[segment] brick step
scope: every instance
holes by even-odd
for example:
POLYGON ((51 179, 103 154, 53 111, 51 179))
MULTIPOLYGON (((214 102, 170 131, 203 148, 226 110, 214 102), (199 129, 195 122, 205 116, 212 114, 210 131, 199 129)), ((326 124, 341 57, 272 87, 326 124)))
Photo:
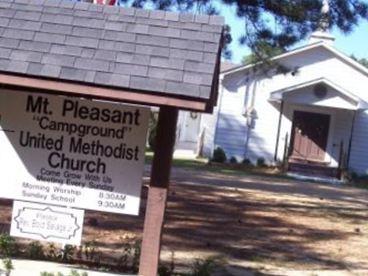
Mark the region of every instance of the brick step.
POLYGON ((326 177, 338 177, 338 168, 323 166, 324 165, 307 164, 303 164, 290 162, 289 165, 288 170, 291 172, 309 176, 326 177))

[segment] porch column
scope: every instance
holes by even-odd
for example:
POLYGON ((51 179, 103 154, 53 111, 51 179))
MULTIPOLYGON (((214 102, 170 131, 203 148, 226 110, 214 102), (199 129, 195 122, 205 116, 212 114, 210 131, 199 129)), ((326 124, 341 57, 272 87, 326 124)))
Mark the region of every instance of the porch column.
POLYGON ((175 141, 176 128, 178 113, 178 109, 170 107, 160 107, 157 129, 156 142, 155 151, 152 164, 150 186, 149 186, 146 210, 143 234, 142 247, 140 259, 139 275, 148 276, 156 276, 157 274, 161 245, 162 230, 167 199, 172 158, 175 141))
POLYGON ((354 132, 355 123, 357 114, 357 113, 356 109, 353 114, 353 116, 351 128, 349 140, 348 149, 346 165, 346 169, 349 169, 350 165, 350 160, 352 145, 353 138, 354 132))
POLYGON ((280 110, 278 124, 277 134, 276 139, 275 151, 274 156, 274 161, 276 162, 277 160, 279 145, 280 136, 282 120, 283 113, 284 107, 284 101, 282 100, 281 99, 280 110))

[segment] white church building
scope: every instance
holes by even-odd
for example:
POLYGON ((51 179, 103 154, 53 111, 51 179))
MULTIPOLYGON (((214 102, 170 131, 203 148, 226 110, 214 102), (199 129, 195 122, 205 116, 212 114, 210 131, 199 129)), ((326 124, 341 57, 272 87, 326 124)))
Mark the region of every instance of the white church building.
POLYGON ((360 174, 368 174, 368 69, 333 47, 334 39, 327 32, 319 31, 312 34, 308 44, 272 58, 272 63, 280 65, 288 69, 285 73, 275 69, 265 70, 256 65, 238 66, 221 72, 218 102, 213 114, 199 114, 187 111, 180 114, 177 135, 177 147, 191 149, 207 157, 211 157, 215 148, 220 147, 225 151, 228 159, 235 157, 239 163, 246 159, 255 164, 260 157, 268 164, 275 164, 288 161, 289 169, 324 172, 330 176, 336 176, 338 169, 342 167, 360 174))

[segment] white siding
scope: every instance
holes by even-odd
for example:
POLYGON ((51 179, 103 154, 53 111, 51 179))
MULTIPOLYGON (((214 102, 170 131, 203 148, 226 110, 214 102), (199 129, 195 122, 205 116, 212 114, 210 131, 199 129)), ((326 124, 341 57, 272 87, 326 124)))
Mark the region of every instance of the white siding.
POLYGON ((341 110, 337 110, 335 116, 335 121, 333 143, 335 145, 333 148, 332 157, 336 160, 338 161, 340 157, 340 143, 343 142, 343 149, 346 155, 347 154, 348 154, 351 131, 354 111, 341 110))
POLYGON ((247 129, 247 123, 246 118, 242 115, 244 107, 245 95, 245 90, 246 76, 239 74, 235 74, 229 79, 224 80, 220 95, 220 101, 218 106, 219 112, 216 124, 215 147, 221 147, 225 152, 228 159, 234 156, 240 161, 244 158, 245 144, 247 129))
POLYGON ((368 174, 368 148, 367 144, 368 140, 368 111, 363 112, 358 112, 356 118, 354 128, 354 132, 353 136, 351 153, 350 160, 350 169, 360 174, 368 174))
POLYGON ((213 114, 202 114, 201 117, 201 128, 200 126, 201 131, 205 131, 204 132, 203 156, 210 157, 212 156, 214 141, 215 134, 216 128, 217 108, 215 108, 213 112, 213 114))
POLYGON ((184 129, 184 124, 186 113, 187 111, 179 111, 177 124, 176 135, 176 141, 177 143, 181 141, 182 141, 183 133, 184 129))
POLYGON ((246 155, 254 164, 258 158, 264 158, 268 164, 272 164, 274 160, 274 155, 276 144, 276 139, 278 127, 279 115, 280 117, 279 105, 269 102, 269 93, 264 92, 269 82, 268 78, 258 82, 257 89, 254 93, 254 109, 257 115, 252 129, 250 130, 249 139, 246 155))

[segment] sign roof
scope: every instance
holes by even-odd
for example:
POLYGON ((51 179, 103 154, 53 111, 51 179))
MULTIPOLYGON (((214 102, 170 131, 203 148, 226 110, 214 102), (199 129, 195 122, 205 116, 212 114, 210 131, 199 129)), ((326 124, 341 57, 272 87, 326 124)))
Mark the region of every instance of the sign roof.
POLYGON ((53 80, 120 89, 142 93, 161 95, 177 98, 187 97, 208 103, 214 98, 217 91, 217 84, 221 38, 224 21, 223 17, 215 16, 184 14, 161 11, 151 11, 140 9, 98 5, 88 3, 65 0, 0 0, 0 71, 7 73, 17 73, 27 77, 47 78, 53 80))

